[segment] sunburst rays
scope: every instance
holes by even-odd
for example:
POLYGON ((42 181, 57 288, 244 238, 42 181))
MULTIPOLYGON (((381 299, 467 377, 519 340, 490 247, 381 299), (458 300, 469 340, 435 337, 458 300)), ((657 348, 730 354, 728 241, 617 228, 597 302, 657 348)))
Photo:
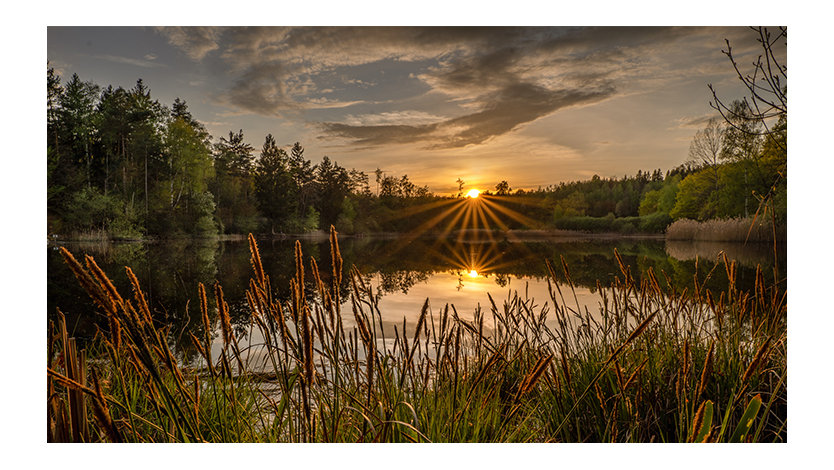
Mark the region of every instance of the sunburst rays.
MULTIPOLYGON (((519 225, 529 228, 538 228, 539 222, 506 206, 508 202, 526 204, 514 197, 499 196, 487 194, 474 190, 466 193, 465 197, 443 199, 403 209, 388 220, 419 216, 434 210, 427 219, 400 237, 387 254, 393 255, 411 244, 416 239, 428 234, 434 239, 427 249, 426 255, 432 255, 449 264, 453 270, 464 276, 471 278, 486 275, 512 263, 508 261, 502 261, 502 244, 521 241, 510 225, 519 225)), ((520 244, 523 250, 529 251, 524 244, 520 244)))

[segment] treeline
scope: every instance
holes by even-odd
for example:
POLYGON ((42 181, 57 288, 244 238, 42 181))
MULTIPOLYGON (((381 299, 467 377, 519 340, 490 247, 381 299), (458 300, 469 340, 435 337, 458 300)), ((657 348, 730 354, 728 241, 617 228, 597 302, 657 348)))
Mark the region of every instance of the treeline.
MULTIPOLYGON (((214 141, 203 125, 192 116, 185 101, 178 98, 169 107, 154 99, 141 78, 132 89, 103 87, 74 75, 64 83, 51 67, 47 73, 47 188, 48 233, 71 237, 131 239, 147 237, 204 236, 224 233, 272 232, 301 233, 332 225, 346 233, 408 229, 394 218, 404 207, 436 199, 425 187, 418 187, 405 176, 397 177, 376 172, 376 194, 371 191, 367 173, 345 168, 325 156, 316 164, 306 158, 300 142, 285 151, 270 133, 259 152, 244 141, 243 131, 233 132, 214 141)), ((405 223, 419 222, 419 217, 405 223)))
MULTIPOLYGON (((64 84, 52 69, 48 69, 47 137, 48 233, 74 237, 102 237, 126 239, 149 237, 204 236, 222 233, 303 233, 334 225, 341 233, 408 232, 431 220, 438 232, 455 216, 437 217, 449 206, 429 203, 462 196, 465 183, 458 178, 459 194, 439 197, 403 176, 387 175, 377 168, 373 183, 365 172, 345 168, 324 155, 318 164, 308 160, 299 142, 285 150, 270 133, 258 151, 244 141, 243 129, 214 140, 178 97, 169 108, 153 98, 141 79, 130 89, 97 86, 74 75, 64 84)), ((693 138, 687 162, 665 173, 657 169, 619 178, 594 178, 529 190, 513 190, 505 180, 484 195, 497 197, 504 211, 493 211, 503 219, 498 226, 509 228, 555 228, 596 232, 661 233, 675 220, 690 219, 701 221, 764 214, 783 226, 786 222, 787 125, 785 115, 769 125, 756 119, 744 101, 735 101, 728 120, 712 120, 693 138)))

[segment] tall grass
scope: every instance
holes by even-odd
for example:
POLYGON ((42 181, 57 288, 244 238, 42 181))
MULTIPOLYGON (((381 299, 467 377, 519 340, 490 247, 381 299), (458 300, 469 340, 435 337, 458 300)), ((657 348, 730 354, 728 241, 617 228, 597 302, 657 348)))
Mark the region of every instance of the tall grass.
POLYGON ((701 222, 689 219, 678 219, 666 228, 666 239, 673 240, 714 241, 755 242, 773 242, 775 236, 778 241, 786 241, 786 234, 785 227, 777 226, 774 232, 773 222, 762 217, 756 218, 740 218, 718 219, 701 222))
POLYGON ((489 296, 489 308, 461 316, 451 304, 435 310, 427 298, 416 324, 386 327, 376 294, 355 268, 344 270, 335 229, 330 232, 332 264, 329 275, 323 278, 314 258, 307 263, 298 243, 295 249, 296 269, 289 300, 276 299, 253 236, 249 237, 253 273, 246 296, 249 307, 248 341, 241 342, 231 327, 221 285, 198 287, 203 334, 190 337, 203 359, 196 364, 180 364, 168 345, 168 330, 155 324, 138 281, 126 267, 133 289, 131 298, 121 295, 89 255, 82 264, 67 250, 61 251, 78 280, 108 318, 108 325, 87 350, 78 351, 61 315, 50 328, 48 376, 48 441, 185 442, 597 442, 778 441, 786 439, 786 295, 759 275, 754 292, 741 292, 735 288, 735 263, 722 260, 731 284, 718 295, 694 281, 692 288, 679 293, 651 271, 637 281, 617 254, 621 276, 609 287, 600 287, 600 312, 581 310, 573 289, 568 266, 561 262, 568 286, 557 285, 555 269, 548 261, 550 300, 541 306, 515 293, 499 304, 489 296), (341 298, 339 289, 343 275, 351 288, 347 299, 341 298), (305 278, 316 286, 316 296, 307 296, 305 278))

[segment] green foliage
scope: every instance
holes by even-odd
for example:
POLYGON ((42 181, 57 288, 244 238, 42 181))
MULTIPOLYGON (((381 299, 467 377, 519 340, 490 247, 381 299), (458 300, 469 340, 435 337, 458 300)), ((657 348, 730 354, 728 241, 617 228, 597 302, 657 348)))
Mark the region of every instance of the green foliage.
POLYGON ((616 217, 612 214, 602 217, 590 217, 586 216, 570 217, 563 217, 555 221, 555 227, 564 230, 574 230, 595 233, 620 233, 624 234, 643 233, 663 233, 672 220, 667 214, 657 212, 646 216, 628 217, 616 217))
POLYGON ((745 442, 761 407, 762 400, 760 395, 756 395, 750 402, 747 407, 729 440, 732 443, 740 443, 745 442))
POLYGON ((343 233, 355 233, 354 223, 357 215, 354 204, 349 197, 343 200, 341 211, 335 225, 338 232, 343 233))
POLYGON ((715 185, 712 169, 704 169, 692 174, 688 176, 680 183, 675 205, 669 213, 675 219, 687 218, 697 220, 705 220, 713 217, 717 214, 718 194, 714 191, 715 185))
POLYGON ((109 222, 119 216, 119 201, 112 196, 104 195, 98 188, 84 188, 73 195, 71 200, 68 205, 67 211, 68 219, 73 222, 71 226, 78 230, 82 230, 105 229, 109 222))
POLYGON ((191 234, 199 236, 217 235, 218 227, 214 219, 215 205, 212 193, 205 191, 198 194, 193 195, 191 207, 192 213, 192 218, 195 219, 193 230, 191 234))
POLYGON ((113 239, 135 240, 142 239, 144 235, 144 230, 140 215, 135 205, 131 202, 128 202, 123 205, 124 209, 108 224, 108 231, 113 239))
POLYGON ((278 148, 273 136, 270 134, 266 136, 260 156, 256 164, 254 180, 255 195, 260 212, 269 219, 273 230, 288 230, 293 225, 291 221, 295 220, 298 188, 289 169, 288 156, 283 149, 278 148))
POLYGON ((336 223, 342 210, 344 200, 352 191, 351 180, 348 171, 325 156, 317 167, 316 174, 316 183, 318 198, 316 203, 316 207, 320 214, 320 226, 327 227, 336 223))
POLYGON ((669 215, 674 207, 679 189, 681 179, 681 175, 673 175, 665 180, 660 188, 646 191, 640 203, 638 212, 640 216, 644 216, 659 212, 664 214, 669 215))

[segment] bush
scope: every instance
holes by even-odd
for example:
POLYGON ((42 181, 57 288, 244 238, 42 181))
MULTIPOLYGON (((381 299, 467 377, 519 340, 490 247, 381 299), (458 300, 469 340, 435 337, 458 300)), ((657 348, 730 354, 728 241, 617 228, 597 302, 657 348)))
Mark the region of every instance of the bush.
POLYGON ((664 233, 669 225, 672 223, 672 218, 667 213, 657 212, 652 214, 640 217, 640 231, 652 233, 664 233))
POLYGON ((72 229, 81 230, 89 230, 106 228, 110 221, 119 217, 121 203, 117 198, 111 195, 104 195, 99 189, 92 187, 90 188, 84 188, 73 194, 70 202, 68 205, 68 213, 66 219, 70 224, 72 229))
POLYGON ((615 218, 613 214, 610 213, 604 217, 591 217, 587 216, 575 217, 565 217, 555 220, 554 224, 556 228, 567 230, 574 230, 594 233, 615 232, 624 234, 641 233, 663 233, 666 228, 671 222, 671 217, 662 213, 657 213, 642 217, 636 216, 615 218))

